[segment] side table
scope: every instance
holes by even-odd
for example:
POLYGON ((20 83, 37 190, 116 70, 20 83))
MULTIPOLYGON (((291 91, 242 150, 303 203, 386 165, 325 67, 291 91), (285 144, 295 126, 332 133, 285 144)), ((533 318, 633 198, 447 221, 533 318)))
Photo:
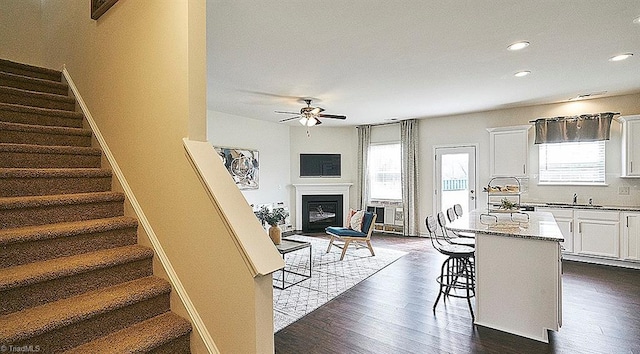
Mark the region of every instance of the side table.
POLYGON ((281 243, 275 246, 284 259, 286 254, 307 248, 309 251, 309 270, 308 274, 297 272, 287 268, 286 261, 285 262, 285 267, 281 271, 281 286, 278 279, 274 279, 274 287, 282 290, 290 287, 310 278, 311 278, 311 267, 312 263, 311 260, 312 256, 311 247, 311 243, 302 241, 282 239, 281 243), (286 274, 292 274, 300 278, 296 281, 294 281, 287 284, 285 281, 286 274))

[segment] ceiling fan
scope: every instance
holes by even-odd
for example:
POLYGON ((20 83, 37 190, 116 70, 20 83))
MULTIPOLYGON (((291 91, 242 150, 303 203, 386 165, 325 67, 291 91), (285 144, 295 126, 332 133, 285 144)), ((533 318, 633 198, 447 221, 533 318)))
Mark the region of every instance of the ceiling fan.
POLYGON ((319 118, 324 118, 339 119, 344 120, 347 116, 341 115, 323 114, 324 109, 320 107, 311 107, 312 99, 305 99, 303 100, 308 106, 301 108, 299 113, 294 112, 276 111, 276 113, 289 114, 295 114, 296 116, 280 120, 280 122, 285 122, 290 121, 295 119, 299 119, 300 124, 309 127, 316 125, 318 125, 322 123, 319 118))

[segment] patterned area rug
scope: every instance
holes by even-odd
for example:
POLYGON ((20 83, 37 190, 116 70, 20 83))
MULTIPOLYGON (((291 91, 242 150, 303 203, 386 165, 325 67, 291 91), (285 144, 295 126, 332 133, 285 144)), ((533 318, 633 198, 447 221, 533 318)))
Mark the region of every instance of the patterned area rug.
MULTIPOLYGON (((334 246, 328 254, 326 250, 329 242, 327 239, 310 237, 298 235, 292 235, 285 239, 311 242, 312 267, 311 278, 283 290, 274 288, 274 332, 278 331, 332 299, 395 261, 407 253, 405 252, 380 248, 373 245, 376 256, 372 256, 367 248, 354 249, 351 245, 343 261, 339 261, 341 250, 334 246)), ((309 249, 302 249, 285 255, 286 269, 303 274, 309 274, 309 249)), ((285 284, 290 284, 302 279, 301 276, 285 272, 285 284)), ((273 274, 274 284, 282 284, 282 271, 278 271, 273 274)))

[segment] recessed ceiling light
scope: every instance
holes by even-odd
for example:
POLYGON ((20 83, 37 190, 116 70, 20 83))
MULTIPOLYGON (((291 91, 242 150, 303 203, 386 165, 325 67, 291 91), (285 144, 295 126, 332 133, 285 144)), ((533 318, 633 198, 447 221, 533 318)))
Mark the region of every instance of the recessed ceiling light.
POLYGON ((640 16, 636 18, 633 20, 633 23, 638 24, 640 24, 640 16))
POLYGON ((527 47, 530 43, 527 41, 521 41, 513 43, 507 47, 508 50, 515 51, 523 49, 527 47))
POLYGON ((609 61, 621 61, 629 58, 634 55, 632 54, 634 53, 622 53, 624 54, 617 55, 610 58, 609 57, 609 61))
POLYGON ((532 73, 529 71, 519 71, 514 74, 514 76, 519 77, 523 77, 528 75, 532 73))

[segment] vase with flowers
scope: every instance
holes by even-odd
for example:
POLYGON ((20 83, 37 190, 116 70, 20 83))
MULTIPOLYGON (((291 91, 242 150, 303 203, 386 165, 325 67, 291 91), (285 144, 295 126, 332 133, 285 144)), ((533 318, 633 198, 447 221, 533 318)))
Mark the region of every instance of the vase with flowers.
POLYGON ((278 225, 285 220, 285 218, 290 215, 285 209, 281 208, 276 208, 270 209, 266 206, 262 206, 255 214, 262 223, 266 223, 270 225, 269 231, 269 235, 273 242, 278 246, 281 242, 281 235, 282 231, 278 225))

